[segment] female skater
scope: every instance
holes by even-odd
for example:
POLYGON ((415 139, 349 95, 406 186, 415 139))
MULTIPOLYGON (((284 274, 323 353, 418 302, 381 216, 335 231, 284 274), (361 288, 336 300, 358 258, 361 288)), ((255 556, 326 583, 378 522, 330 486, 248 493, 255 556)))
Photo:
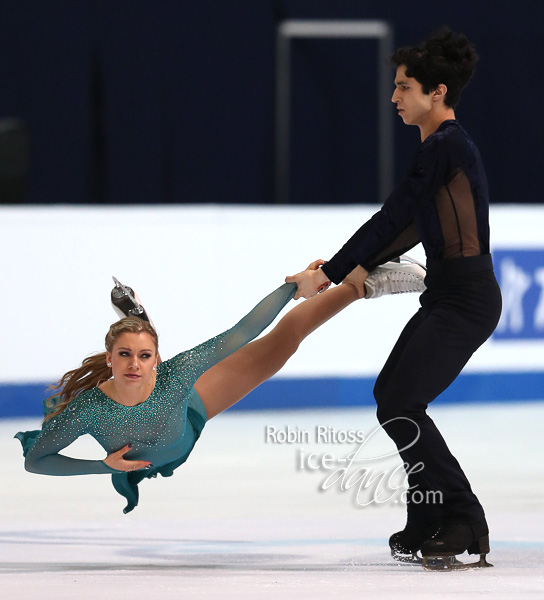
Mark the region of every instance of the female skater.
POLYGON ((368 270, 422 242, 427 256, 427 289, 421 296, 421 308, 406 326, 378 378, 374 390, 378 408, 378 419, 395 443, 409 473, 408 519, 405 529, 390 537, 391 551, 395 557, 408 559, 420 550, 427 566, 429 557, 440 559, 436 568, 455 566, 454 556, 467 550, 471 554, 480 554, 480 561, 471 566, 488 566, 484 557, 489 550, 489 532, 483 509, 460 466, 426 411, 428 404, 452 383, 475 351, 495 330, 501 311, 501 294, 495 278, 489 249, 488 190, 484 171, 478 151, 469 137, 456 120, 454 111, 463 90, 471 77, 477 55, 465 36, 444 29, 419 46, 399 49, 391 58, 396 70, 395 89, 392 98, 404 123, 419 126, 422 142, 409 173, 388 198, 381 210, 362 226, 333 258, 321 268, 286 278, 298 285, 297 296, 312 297, 319 286, 340 281, 357 264, 368 270), (420 436, 415 444, 413 421, 418 425, 420 436))
MULTIPOLYGON (((26 470, 51 475, 112 474, 113 487, 129 501, 123 512, 130 512, 138 503, 138 484, 144 477, 168 476, 187 459, 207 420, 227 409, 279 370, 307 335, 355 300, 365 295, 360 274, 361 269, 356 269, 342 284, 291 310, 269 334, 258 340, 248 343, 265 329, 294 295, 296 284, 285 284, 264 299, 233 328, 167 361, 159 362, 157 335, 141 305, 135 300, 131 289, 118 284, 112 293, 112 301, 128 316, 113 324, 106 337, 106 352, 87 357, 80 367, 65 374, 59 382, 60 394, 52 397, 46 405, 46 417, 42 431, 20 432, 15 436, 23 443, 26 470), (80 460, 58 453, 84 433, 90 433, 109 454, 104 460, 80 460)), ((374 296, 405 291, 422 291, 424 270, 416 264, 395 264, 377 269, 367 280, 374 296)), ((309 268, 316 268, 324 261, 316 261, 309 268)))

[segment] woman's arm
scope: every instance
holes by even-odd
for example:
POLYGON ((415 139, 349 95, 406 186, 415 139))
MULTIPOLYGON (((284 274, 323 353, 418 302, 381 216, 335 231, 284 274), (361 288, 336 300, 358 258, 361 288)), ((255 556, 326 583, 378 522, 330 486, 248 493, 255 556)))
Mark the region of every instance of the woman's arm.
POLYGON ((41 431, 20 432, 14 436, 22 442, 25 459, 25 469, 30 472, 42 474, 63 476, 70 475, 99 474, 109 474, 118 472, 117 470, 109 467, 101 460, 89 460, 72 458, 58 453, 87 432, 86 420, 76 399, 61 413, 46 423, 41 431))
POLYGON ((202 373, 236 351, 259 335, 275 318, 295 294, 296 284, 284 284, 267 296, 232 328, 186 352, 179 354, 163 364, 185 375, 185 384, 190 388, 202 373))

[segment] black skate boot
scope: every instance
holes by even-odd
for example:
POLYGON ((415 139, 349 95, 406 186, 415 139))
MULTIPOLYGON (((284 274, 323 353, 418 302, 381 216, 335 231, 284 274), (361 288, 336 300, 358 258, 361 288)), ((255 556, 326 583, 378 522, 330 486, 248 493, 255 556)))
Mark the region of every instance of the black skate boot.
POLYGON ((462 570, 472 568, 481 568, 494 566, 486 561, 486 556, 490 551, 488 526, 485 520, 471 524, 453 523, 448 523, 442 526, 436 535, 431 539, 423 543, 421 550, 423 558, 423 567, 428 570, 462 570), (472 563, 457 563, 455 556, 463 553, 466 551, 470 554, 480 554, 479 561, 472 563))
POLYGON ((403 530, 395 533, 390 537, 389 542, 392 557, 399 562, 422 564, 422 557, 417 554, 425 541, 430 539, 439 529, 440 525, 421 527, 408 523, 403 530))
POLYGON ((115 285, 111 292, 111 302, 115 311, 121 318, 129 316, 135 316, 152 323, 139 299, 131 288, 121 283, 114 277, 113 278, 115 285))

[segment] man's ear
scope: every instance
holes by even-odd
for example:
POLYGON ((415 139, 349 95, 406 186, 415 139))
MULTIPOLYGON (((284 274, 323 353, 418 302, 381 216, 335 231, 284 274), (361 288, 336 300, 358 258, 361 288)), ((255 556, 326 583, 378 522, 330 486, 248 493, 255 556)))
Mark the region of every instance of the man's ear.
POLYGON ((444 100, 448 90, 447 91, 447 86, 444 84, 440 84, 431 92, 433 101, 437 101, 444 100))

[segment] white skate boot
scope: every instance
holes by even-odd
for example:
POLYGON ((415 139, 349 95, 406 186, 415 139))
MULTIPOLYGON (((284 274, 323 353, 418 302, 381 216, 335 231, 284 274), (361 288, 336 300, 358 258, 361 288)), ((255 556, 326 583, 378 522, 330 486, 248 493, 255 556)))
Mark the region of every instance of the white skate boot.
POLYGON ((408 293, 422 293, 426 288, 424 282, 426 273, 426 269, 422 264, 407 256, 403 255, 396 261, 391 261, 377 267, 370 272, 365 282, 366 294, 366 299, 375 299, 386 295, 408 293))

